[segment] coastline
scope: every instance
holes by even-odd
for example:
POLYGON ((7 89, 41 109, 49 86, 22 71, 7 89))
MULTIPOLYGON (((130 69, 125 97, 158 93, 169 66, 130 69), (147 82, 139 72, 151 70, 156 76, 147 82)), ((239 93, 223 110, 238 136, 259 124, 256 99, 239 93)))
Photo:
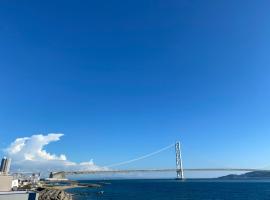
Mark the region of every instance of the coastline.
POLYGON ((41 191, 39 193, 39 200, 49 200, 47 199, 55 200, 53 199, 62 200, 72 200, 73 198, 73 194, 70 193, 65 190, 77 188, 98 188, 102 186, 98 184, 82 184, 75 182, 75 183, 73 182, 69 184, 71 185, 45 185, 39 189, 41 189, 41 191))

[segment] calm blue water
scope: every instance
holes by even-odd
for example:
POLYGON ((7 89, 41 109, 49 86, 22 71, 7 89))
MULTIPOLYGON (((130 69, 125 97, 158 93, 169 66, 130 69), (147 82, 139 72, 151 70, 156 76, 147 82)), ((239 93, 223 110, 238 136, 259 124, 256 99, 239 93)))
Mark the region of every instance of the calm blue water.
MULTIPOLYGON (((184 181, 168 180, 113 180, 105 182, 110 184, 105 185, 101 188, 97 189, 85 188, 78 188, 69 190, 67 191, 75 194, 75 199, 78 200, 140 200, 210 200, 231 200, 235 199, 240 200, 270 200, 270 181, 225 181, 203 180, 188 180, 184 181), (105 192, 102 194, 98 194, 101 190, 105 192)), ((100 181, 80 181, 86 183, 100 183, 100 181)))

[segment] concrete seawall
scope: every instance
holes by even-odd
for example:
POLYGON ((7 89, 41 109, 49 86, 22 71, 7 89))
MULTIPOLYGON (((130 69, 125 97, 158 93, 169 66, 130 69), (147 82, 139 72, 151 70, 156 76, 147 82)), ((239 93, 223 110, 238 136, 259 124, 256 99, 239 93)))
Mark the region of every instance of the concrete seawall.
POLYGON ((32 192, 21 192, 17 191, 19 192, 0 192, 0 200, 38 200, 38 193, 32 192))
POLYGON ((52 189, 45 189, 39 193, 22 191, 12 192, 0 192, 0 200, 72 200, 72 195, 62 190, 52 189))

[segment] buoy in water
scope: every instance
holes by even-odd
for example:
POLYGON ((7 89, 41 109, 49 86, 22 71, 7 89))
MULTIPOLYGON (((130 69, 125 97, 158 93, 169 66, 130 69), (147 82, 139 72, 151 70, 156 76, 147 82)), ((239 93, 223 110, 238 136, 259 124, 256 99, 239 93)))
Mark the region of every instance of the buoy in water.
POLYGON ((98 194, 102 195, 104 192, 105 191, 99 191, 98 194))

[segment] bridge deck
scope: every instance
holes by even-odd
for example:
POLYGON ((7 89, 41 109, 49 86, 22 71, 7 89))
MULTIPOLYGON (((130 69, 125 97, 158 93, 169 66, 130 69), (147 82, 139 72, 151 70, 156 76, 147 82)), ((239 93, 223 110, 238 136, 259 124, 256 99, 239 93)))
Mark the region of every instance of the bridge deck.
MULTIPOLYGON (((98 170, 80 171, 67 171, 55 172, 52 174, 63 173, 67 175, 78 174, 91 174, 118 173, 139 173, 158 172, 174 172, 178 170, 176 169, 131 169, 129 170, 98 170)), ((245 168, 185 168, 187 169, 183 169, 183 171, 200 172, 204 171, 211 172, 224 171, 222 172, 229 171, 241 171, 246 172, 257 171, 270 172, 270 170, 264 169, 245 168)))

